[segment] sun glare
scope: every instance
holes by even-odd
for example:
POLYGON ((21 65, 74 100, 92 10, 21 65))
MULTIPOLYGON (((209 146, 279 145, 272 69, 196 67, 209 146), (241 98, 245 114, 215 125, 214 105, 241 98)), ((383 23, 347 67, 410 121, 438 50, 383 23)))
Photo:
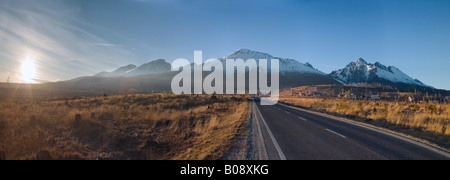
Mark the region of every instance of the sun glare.
POLYGON ((20 70, 21 75, 20 78, 24 83, 35 83, 34 79, 36 78, 36 68, 34 58, 30 56, 27 56, 22 62, 22 64, 20 70))

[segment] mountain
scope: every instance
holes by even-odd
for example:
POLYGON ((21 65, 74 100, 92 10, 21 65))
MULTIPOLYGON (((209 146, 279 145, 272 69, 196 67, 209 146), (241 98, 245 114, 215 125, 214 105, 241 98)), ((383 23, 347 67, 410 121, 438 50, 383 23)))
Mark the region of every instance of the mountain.
MULTIPOLYGON (((444 95, 450 93, 444 90, 437 90, 407 75, 397 68, 392 66, 385 66, 378 62, 371 64, 361 58, 356 62, 352 62, 344 68, 334 71, 330 74, 326 74, 316 69, 309 63, 302 63, 292 59, 276 57, 266 53, 244 49, 239 49, 219 59, 224 64, 226 59, 255 59, 259 64, 259 59, 279 59, 280 65, 280 89, 293 87, 315 85, 336 85, 366 83, 381 84, 412 92, 418 91, 419 92, 444 95)), ((172 92, 171 87, 171 81, 179 72, 175 71, 171 71, 171 64, 162 59, 158 59, 139 66, 131 64, 119 68, 110 72, 102 72, 92 76, 81 77, 66 81, 39 84, 34 86, 36 91, 33 91, 33 95, 40 94, 47 96, 84 96, 110 94, 127 93, 131 92, 146 93, 161 92, 168 93, 172 92)), ((203 77, 208 76, 209 72, 204 72, 203 77)), ((248 82, 248 75, 246 75, 246 82, 248 82)), ((235 80, 242 77, 235 76, 235 80)))
POLYGON ((365 83, 372 84, 377 83, 394 87, 400 88, 429 87, 420 81, 412 78, 397 68, 393 66, 386 66, 378 62, 371 64, 367 62, 363 59, 359 58, 357 62, 352 62, 342 69, 331 72, 330 75, 337 80, 342 82, 346 84, 354 84, 365 83))
POLYGON ((171 71, 171 64, 167 62, 163 59, 157 59, 159 60, 152 61, 148 63, 142 65, 134 69, 127 73, 127 76, 137 76, 142 75, 155 74, 169 72, 171 71))
MULTIPOLYGON (((259 59, 268 59, 268 64, 269 68, 271 59, 279 59, 280 65, 280 88, 308 85, 335 84, 341 84, 330 76, 316 69, 309 63, 304 64, 292 59, 282 58, 276 57, 266 53, 256 51, 252 51, 248 49, 239 49, 220 59, 223 64, 224 70, 226 69, 225 60, 228 59, 244 59, 242 60, 255 59, 259 64, 259 59)), ((144 64, 138 67, 134 65, 128 65, 111 72, 101 72, 93 77, 130 77, 154 75, 165 73, 171 75, 171 65, 163 59, 160 59, 144 64)), ((208 75, 209 73, 205 71, 204 76, 208 75)), ((192 62, 191 69, 193 70, 194 65, 192 62)))
POLYGON ((111 72, 106 72, 104 71, 95 75, 95 77, 116 77, 125 76, 129 77, 136 76, 154 74, 169 72, 171 71, 171 64, 167 62, 163 59, 157 59, 159 60, 152 61, 148 63, 142 65, 138 67, 135 65, 130 64, 130 65, 125 66, 121 67, 118 69, 111 72))
POLYGON ((94 76, 98 77, 111 77, 124 76, 130 71, 138 67, 135 65, 130 64, 130 65, 125 66, 121 67, 118 69, 111 72, 108 72, 104 71, 94 76))
POLYGON ((293 73, 312 74, 316 74, 326 76, 326 74, 316 69, 310 64, 309 63, 303 64, 297 61, 296 60, 283 58, 275 57, 269 54, 256 51, 252 51, 248 49, 239 49, 234 52, 222 58, 221 59, 221 60, 230 59, 241 59, 245 60, 250 59, 255 59, 258 63, 260 58, 261 59, 267 59, 269 63, 271 59, 279 59, 280 65, 280 74, 293 73))
POLYGON ((284 88, 300 86, 311 85, 336 84, 341 84, 330 76, 316 69, 309 63, 303 64, 296 60, 285 58, 276 57, 271 55, 267 53, 260 52, 247 49, 239 49, 224 57, 219 59, 224 63, 226 59, 244 59, 242 60, 255 59, 258 64, 260 59, 267 59, 269 68, 271 63, 271 59, 279 59, 279 66, 280 78, 279 80, 280 84, 280 88, 284 88))

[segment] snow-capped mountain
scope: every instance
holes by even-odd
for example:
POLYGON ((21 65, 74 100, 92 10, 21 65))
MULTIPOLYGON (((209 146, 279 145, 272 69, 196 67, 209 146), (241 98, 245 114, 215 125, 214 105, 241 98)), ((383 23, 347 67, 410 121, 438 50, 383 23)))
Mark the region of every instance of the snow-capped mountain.
POLYGON ((403 87, 405 86, 414 86, 431 87, 424 84, 418 80, 412 78, 397 68, 393 66, 385 66, 378 62, 374 64, 367 63, 364 59, 360 58, 356 63, 352 62, 344 68, 336 71, 331 72, 331 76, 337 80, 347 84, 370 83, 379 83, 388 85, 399 86, 403 87))
MULTIPOLYGON (((307 85, 334 84, 340 84, 340 83, 328 75, 314 68, 311 64, 307 63, 304 64, 292 59, 280 58, 265 53, 244 49, 240 49, 220 59, 222 63, 225 72, 226 67, 225 60, 228 59, 244 59, 242 60, 255 59, 258 64, 260 59, 268 59, 269 72, 270 70, 271 59, 279 59, 280 70, 279 68, 280 76, 280 87, 291 87, 307 85)), ((162 59, 158 59, 138 67, 134 65, 127 65, 111 72, 102 72, 94 76, 100 78, 125 77, 132 77, 144 75, 151 75, 160 76, 157 78, 167 80, 167 78, 161 76, 172 76, 175 74, 171 72, 171 64, 162 59)), ((194 68, 194 63, 190 64, 192 71, 194 68)), ((161 82, 161 84, 168 83, 166 82, 161 82)), ((208 74, 206 71, 204 75, 208 74)))
POLYGON ((308 63, 304 64, 292 59, 290 59, 275 57, 269 54, 261 52, 253 51, 246 49, 240 49, 222 58, 221 59, 221 60, 230 59, 244 59, 242 60, 255 59, 258 63, 260 58, 261 59, 267 59, 269 63, 271 59, 279 59, 280 64, 280 68, 279 70, 281 74, 286 73, 298 73, 313 74, 326 75, 326 74, 316 69, 310 64, 308 63))
POLYGON ((330 76, 316 69, 309 63, 304 64, 292 59, 282 58, 276 57, 266 53, 244 49, 240 49, 220 59, 224 64, 223 60, 230 59, 241 59, 246 60, 251 59, 255 59, 258 64, 260 59, 268 59, 269 72, 270 70, 271 59, 279 59, 280 88, 301 86, 310 85, 335 84, 342 84, 330 76))
POLYGON ((163 59, 157 59, 159 60, 152 61, 148 63, 142 65, 138 67, 135 65, 130 64, 130 65, 125 66, 121 67, 118 69, 111 72, 102 72, 94 76, 99 77, 110 77, 129 76, 127 77, 135 76, 153 74, 162 73, 171 71, 171 64, 167 62, 163 59))

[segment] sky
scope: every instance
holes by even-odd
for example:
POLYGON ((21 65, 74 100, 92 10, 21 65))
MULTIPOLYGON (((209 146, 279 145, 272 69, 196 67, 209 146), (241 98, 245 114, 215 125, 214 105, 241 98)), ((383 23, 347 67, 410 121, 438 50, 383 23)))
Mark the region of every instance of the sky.
POLYGON ((450 1, 445 0, 296 0, 107 0, 0 0, 0 83, 10 77, 10 82, 49 82, 93 75, 102 71, 111 71, 121 66, 131 64, 140 65, 150 61, 162 58, 170 62, 178 58, 193 59, 194 50, 202 50, 204 59, 223 57, 240 48, 244 48, 267 53, 277 57, 294 59, 304 63, 308 62, 318 69, 326 73, 342 68, 359 58, 363 58, 370 63, 379 62, 388 66, 395 66, 413 78, 417 78, 426 84, 437 88, 450 90, 450 1), (27 67, 35 68, 35 74, 23 74, 27 67))

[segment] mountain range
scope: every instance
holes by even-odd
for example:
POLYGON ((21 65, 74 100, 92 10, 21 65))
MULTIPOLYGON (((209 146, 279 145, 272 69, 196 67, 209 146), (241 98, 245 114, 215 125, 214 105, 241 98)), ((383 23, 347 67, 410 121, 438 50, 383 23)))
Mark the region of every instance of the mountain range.
MULTIPOLYGON (((315 68, 309 63, 302 63, 296 60, 292 59, 276 57, 266 53, 254 51, 247 49, 238 49, 230 54, 218 59, 225 63, 225 59, 255 59, 259 64, 259 59, 279 59, 280 65, 280 88, 285 88, 309 85, 322 85, 327 84, 335 85, 358 84, 380 84, 389 86, 400 89, 422 88, 433 88, 417 80, 410 77, 397 68, 392 66, 386 66, 378 62, 372 64, 367 62, 361 58, 356 62, 352 62, 345 67, 327 74, 315 68)), ((93 76, 79 78, 63 82, 69 87, 93 90, 107 90, 113 92, 121 91, 129 89, 135 89, 141 92, 159 91, 170 92, 171 90, 170 86, 171 80, 178 72, 172 72, 170 63, 163 59, 159 59, 137 66, 132 64, 124 66, 110 72, 101 72, 93 76)), ((208 74, 204 72, 204 77, 208 74)))
POLYGON ((404 73, 399 69, 393 66, 386 66, 378 62, 374 64, 368 63, 363 59, 359 58, 357 62, 352 62, 345 67, 341 69, 331 72, 330 75, 337 80, 344 84, 358 84, 362 83, 371 84, 380 84, 387 85, 398 88, 428 87, 433 88, 425 84, 420 81, 421 80, 411 78, 411 77, 404 73))
POLYGON ((137 66, 132 64, 118 68, 118 69, 111 72, 107 72, 105 71, 99 73, 94 76, 99 77, 110 77, 129 76, 127 77, 135 76, 162 73, 171 71, 171 64, 167 62, 163 59, 157 59, 159 60, 152 61, 148 63, 142 65, 138 67, 137 66))

